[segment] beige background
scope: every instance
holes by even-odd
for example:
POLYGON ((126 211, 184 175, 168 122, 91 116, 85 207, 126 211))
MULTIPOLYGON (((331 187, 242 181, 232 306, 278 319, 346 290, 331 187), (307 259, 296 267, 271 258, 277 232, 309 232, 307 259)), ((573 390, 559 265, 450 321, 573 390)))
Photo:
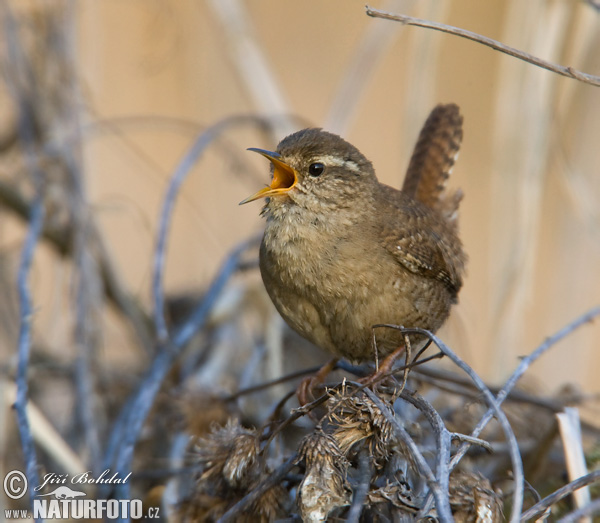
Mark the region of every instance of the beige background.
MULTIPOLYGON (((465 120, 463 148, 450 183, 466 193, 461 209, 461 231, 469 258, 467 281, 449 324, 440 335, 479 372, 492 382, 500 382, 539 342, 600 301, 600 150, 600 90, 532 66, 457 37, 365 16, 364 1, 342 0, 287 2, 265 1, 107 0, 76 3, 73 21, 76 71, 79 80, 85 176, 89 201, 115 263, 128 288, 149 308, 153 248, 160 208, 169 175, 201 129, 236 113, 294 114, 311 124, 340 132, 372 160, 382 181, 399 187, 417 133, 431 108, 440 101, 460 104, 465 120), (344 92, 351 93, 346 103, 339 100, 344 92)), ((280 136, 269 138, 247 126, 226 132, 218 147, 212 147, 189 176, 178 199, 169 241, 166 287, 173 292, 204 288, 231 247, 261 227, 258 203, 240 207, 237 203, 268 180, 266 163, 244 151, 249 146, 272 148, 280 136)), ((486 35, 544 58, 600 75, 600 17, 585 1, 422 1, 373 2, 372 6, 451 24, 486 35)), ((36 339, 60 353, 68 352, 71 322, 64 312, 70 298, 69 265, 40 248, 33 271, 36 339)), ((599 323, 573 334, 532 367, 530 375, 544 392, 554 392, 564 383, 576 383, 590 392, 600 393, 599 323)), ((107 313, 102 341, 104 353, 139 366, 140 353, 127 347, 126 330, 107 313)), ((23 230, 7 221, 1 231, 3 245, 11 247, 16 262, 23 230)))

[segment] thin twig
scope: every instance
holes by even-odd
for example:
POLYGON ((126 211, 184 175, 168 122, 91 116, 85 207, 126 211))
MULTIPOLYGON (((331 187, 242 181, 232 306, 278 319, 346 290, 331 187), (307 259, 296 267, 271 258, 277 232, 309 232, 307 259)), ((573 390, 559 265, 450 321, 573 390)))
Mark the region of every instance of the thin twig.
POLYGON ((374 470, 371 462, 371 458, 368 453, 367 449, 363 449, 358 456, 358 484, 355 490, 350 508, 346 517, 346 521, 350 523, 358 523, 360 519, 366 498, 369 491, 370 485, 374 470))
POLYGON ((409 25, 427 28, 462 37, 479 43, 506 54, 563 76, 577 80, 595 86, 600 86, 600 77, 585 73, 568 66, 564 66, 547 61, 520 50, 511 47, 492 39, 473 32, 452 26, 435 22, 412 17, 405 15, 386 12, 366 6, 366 14, 373 17, 396 21, 409 25))
MULTIPOLYGON (((27 414, 28 390, 27 369, 28 371, 31 342, 31 323, 33 314, 28 279, 34 252, 42 227, 44 216, 43 194, 39 188, 33 211, 29 228, 26 236, 21 258, 18 274, 18 289, 20 301, 20 328, 18 344, 18 360, 16 380, 17 385, 16 400, 14 406, 17 416, 19 430, 26 468, 26 472, 30 497, 32 503, 37 493, 34 489, 40 484, 37 468, 38 466, 35 448, 27 414)), ((35 521, 42 521, 39 517, 35 521)))
POLYGON ((164 344, 169 338, 165 317, 163 284, 168 232, 176 199, 182 184, 204 150, 224 131, 233 126, 243 124, 261 125, 262 126, 269 125, 269 120, 252 115, 237 115, 222 120, 206 129, 193 143, 177 167, 171 179, 163 204, 160 217, 156 248, 154 258, 152 289, 154 304, 154 320, 159 344, 164 344))
MULTIPOLYGON (((29 62, 23 55, 23 46, 17 29, 18 25, 7 2, 1 2, 2 22, 11 69, 9 76, 11 80, 8 84, 9 90, 18 106, 18 135, 23 148, 24 159, 28 174, 35 188, 35 197, 31 212, 31 217, 22 250, 17 278, 17 286, 19 298, 19 316, 20 322, 17 346, 16 400, 14 405, 25 464, 28 489, 32 506, 37 493, 34 489, 40 484, 36 451, 27 413, 28 391, 28 373, 31 345, 32 331, 31 326, 33 314, 29 285, 29 278, 34 252, 43 228, 45 215, 43 174, 41 173, 36 151, 33 120, 26 85, 32 85, 23 82, 31 81, 31 71, 29 62)), ((35 522, 42 522, 41 518, 37 517, 35 522)))
POLYGON ((525 521, 531 519, 538 519, 547 509, 578 489, 596 482, 600 480, 600 470, 597 470, 568 483, 537 503, 526 511, 521 516, 521 521, 525 521))
POLYGON ((401 399, 410 403, 421 412, 425 415, 433 430, 436 442, 436 478, 442 490, 447 491, 449 488, 449 481, 450 471, 449 467, 452 435, 447 429, 438 411, 426 400, 420 395, 413 391, 403 391, 400 396, 401 399))
POLYGON ((600 512, 600 498, 599 498, 584 506, 568 514, 556 522, 559 523, 572 523, 579 522, 583 518, 587 516, 592 516, 600 512))

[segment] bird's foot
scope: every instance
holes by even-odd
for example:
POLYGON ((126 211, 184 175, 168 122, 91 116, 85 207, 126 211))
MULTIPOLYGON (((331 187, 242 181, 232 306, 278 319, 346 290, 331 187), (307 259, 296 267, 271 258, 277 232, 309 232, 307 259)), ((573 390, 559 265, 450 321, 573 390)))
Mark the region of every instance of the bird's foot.
POLYGON ((303 406, 309 403, 315 399, 313 390, 322 385, 330 372, 334 370, 339 358, 334 358, 321 367, 317 373, 311 376, 304 378, 298 387, 296 394, 300 406, 303 406))
POLYGON ((374 373, 358 380, 360 384, 366 387, 370 387, 375 384, 390 376, 395 362, 405 351, 405 346, 401 345, 388 355, 384 359, 375 371, 374 373))

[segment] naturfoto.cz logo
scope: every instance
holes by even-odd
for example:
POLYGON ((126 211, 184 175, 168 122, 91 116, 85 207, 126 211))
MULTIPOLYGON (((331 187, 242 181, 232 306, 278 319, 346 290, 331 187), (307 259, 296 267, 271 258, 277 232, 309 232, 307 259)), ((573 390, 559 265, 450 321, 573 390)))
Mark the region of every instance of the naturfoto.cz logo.
MULTIPOLYGON (((86 499, 86 493, 66 486, 67 481, 72 485, 109 484, 123 484, 130 478, 131 473, 124 477, 120 477, 118 473, 110 474, 110 470, 106 470, 96 478, 89 471, 72 477, 51 473, 45 475, 42 483, 33 489, 40 493, 45 486, 55 487, 50 491, 44 494, 39 493, 34 499, 32 506, 33 518, 50 519, 111 519, 122 518, 139 519, 143 517, 150 518, 158 518, 159 508, 148 508, 147 515, 143 513, 142 501, 138 499, 126 500, 108 499, 86 499)), ((21 499, 27 492, 27 478, 23 472, 15 470, 10 472, 5 476, 3 485, 6 495, 12 499, 21 499)), ((15 519, 23 517, 23 513, 28 511, 5 509, 5 519, 15 519)))

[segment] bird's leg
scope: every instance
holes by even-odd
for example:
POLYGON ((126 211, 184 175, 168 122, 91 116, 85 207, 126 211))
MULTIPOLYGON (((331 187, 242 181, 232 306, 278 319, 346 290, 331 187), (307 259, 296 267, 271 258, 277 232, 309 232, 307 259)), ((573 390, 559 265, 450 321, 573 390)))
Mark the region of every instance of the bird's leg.
POLYGON ((358 380, 358 382, 365 386, 369 386, 380 381, 389 375, 390 375, 394 364, 399 357, 405 352, 405 345, 400 345, 380 363, 374 373, 358 380))
POLYGON ((297 389, 296 393, 300 406, 304 406, 305 405, 314 399, 313 389, 323 384, 328 375, 335 367, 340 358, 334 358, 329 361, 318 370, 314 375, 304 378, 297 389))

